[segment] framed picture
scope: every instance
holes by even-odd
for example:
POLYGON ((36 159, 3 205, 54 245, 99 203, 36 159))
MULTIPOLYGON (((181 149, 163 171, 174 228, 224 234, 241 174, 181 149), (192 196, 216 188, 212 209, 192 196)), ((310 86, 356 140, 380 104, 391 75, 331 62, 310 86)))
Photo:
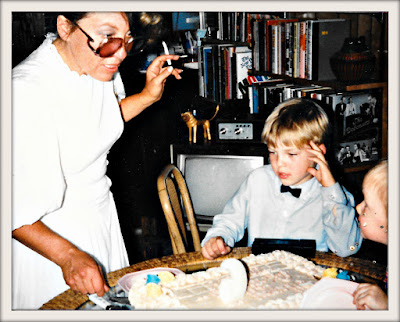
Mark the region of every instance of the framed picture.
POLYGON ((365 164, 369 162, 373 163, 379 160, 381 156, 381 140, 382 122, 381 117, 382 97, 382 93, 381 89, 373 89, 373 90, 337 93, 327 95, 325 102, 332 111, 333 123, 333 144, 336 161, 345 168, 350 167, 356 167, 365 164))
POLYGON ((373 137, 368 139, 359 140, 339 143, 336 147, 336 153, 335 153, 337 160, 342 166, 347 167, 359 166, 366 162, 374 162, 378 161, 380 156, 380 152, 378 148, 377 138, 373 137))

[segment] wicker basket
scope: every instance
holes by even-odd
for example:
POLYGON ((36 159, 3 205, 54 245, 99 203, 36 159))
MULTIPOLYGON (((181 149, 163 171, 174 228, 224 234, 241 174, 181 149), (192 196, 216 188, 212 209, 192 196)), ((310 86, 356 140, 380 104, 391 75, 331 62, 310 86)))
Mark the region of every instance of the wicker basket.
POLYGON ((341 50, 335 54, 330 60, 332 70, 339 81, 348 82, 357 82, 370 79, 374 71, 376 58, 373 53, 369 50, 365 44, 365 37, 361 37, 357 39, 353 38, 347 38, 341 50))

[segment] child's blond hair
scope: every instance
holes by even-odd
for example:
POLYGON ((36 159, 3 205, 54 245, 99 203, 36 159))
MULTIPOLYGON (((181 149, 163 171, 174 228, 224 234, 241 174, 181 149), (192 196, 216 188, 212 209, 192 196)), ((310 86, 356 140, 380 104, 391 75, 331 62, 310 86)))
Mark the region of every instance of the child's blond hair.
POLYGON ((329 130, 329 122, 328 117, 324 110, 315 102, 309 99, 295 98, 283 102, 277 106, 267 119, 262 134, 262 142, 271 147, 275 147, 279 141, 283 145, 289 146, 293 145, 301 149, 311 141, 315 142, 318 145, 326 142, 329 130))
POLYGON ((387 160, 383 160, 375 166, 370 170, 368 171, 363 180, 363 190, 368 189, 376 193, 378 197, 382 202, 384 206, 387 214, 388 200, 388 164, 387 160))

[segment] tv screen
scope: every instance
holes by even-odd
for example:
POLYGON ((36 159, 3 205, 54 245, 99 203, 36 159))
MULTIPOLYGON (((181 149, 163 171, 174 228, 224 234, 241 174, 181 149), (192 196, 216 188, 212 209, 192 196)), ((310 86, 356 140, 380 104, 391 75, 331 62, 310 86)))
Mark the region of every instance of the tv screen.
POLYGON ((221 213, 226 203, 233 195, 250 172, 255 169, 264 165, 264 156, 213 155, 177 154, 177 166, 181 171, 185 178, 192 201, 197 220, 203 221, 206 220, 211 224, 213 215, 221 213))

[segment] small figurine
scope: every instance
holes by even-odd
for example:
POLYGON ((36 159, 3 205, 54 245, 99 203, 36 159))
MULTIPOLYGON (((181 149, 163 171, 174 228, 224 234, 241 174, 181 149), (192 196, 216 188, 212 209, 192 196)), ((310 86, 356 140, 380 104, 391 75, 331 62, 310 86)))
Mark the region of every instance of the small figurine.
POLYGON ((197 120, 193 114, 189 111, 186 112, 181 114, 182 118, 185 122, 189 130, 189 142, 192 143, 190 142, 196 143, 197 131, 197 126, 203 125, 204 135, 204 139, 211 141, 210 125, 210 121, 214 119, 217 114, 219 110, 219 105, 216 105, 216 110, 213 116, 208 120, 197 120))

